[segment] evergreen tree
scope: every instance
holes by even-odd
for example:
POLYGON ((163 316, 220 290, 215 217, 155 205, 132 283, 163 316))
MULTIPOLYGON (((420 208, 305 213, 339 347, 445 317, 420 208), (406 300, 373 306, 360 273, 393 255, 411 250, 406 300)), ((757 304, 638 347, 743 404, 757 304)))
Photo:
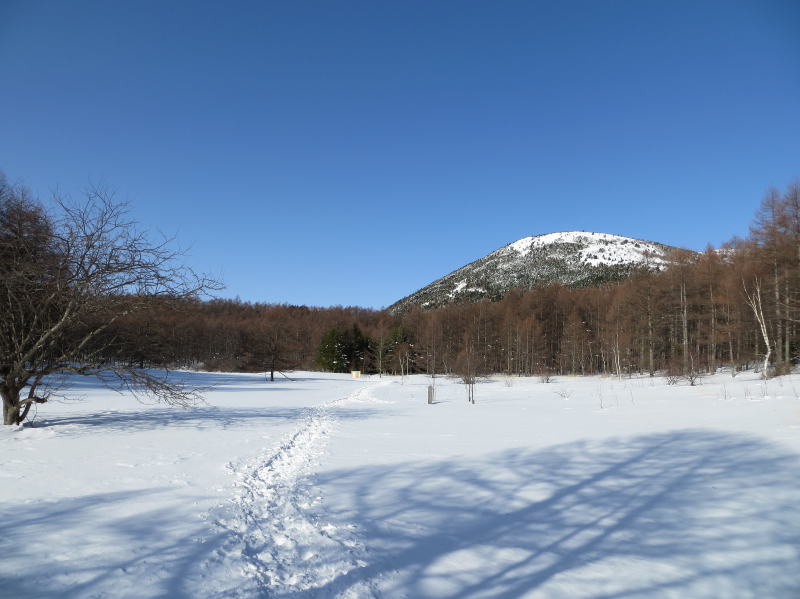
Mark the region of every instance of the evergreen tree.
POLYGON ((317 365, 325 370, 333 372, 348 372, 352 370, 363 370, 365 366, 365 361, 370 345, 370 340, 356 324, 352 328, 342 331, 335 328, 328 331, 321 340, 317 356, 317 365))
POLYGON ((329 330, 322 338, 317 355, 317 365, 324 370, 332 372, 347 372, 349 368, 350 362, 347 349, 347 343, 344 335, 334 328, 329 330))

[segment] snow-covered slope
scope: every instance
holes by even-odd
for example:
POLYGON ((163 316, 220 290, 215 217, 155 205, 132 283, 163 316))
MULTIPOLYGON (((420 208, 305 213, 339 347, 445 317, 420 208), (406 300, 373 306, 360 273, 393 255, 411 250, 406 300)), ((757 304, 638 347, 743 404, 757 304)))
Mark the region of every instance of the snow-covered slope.
POLYGON ((531 288, 557 282, 574 287, 586 286, 621 280, 638 268, 660 268, 664 263, 666 254, 675 248, 662 244, 610 234, 579 231, 570 231, 527 237, 507 245, 441 278, 395 303, 391 310, 402 310, 414 305, 433 307, 456 301, 475 301, 485 299, 498 299, 514 288, 531 288))

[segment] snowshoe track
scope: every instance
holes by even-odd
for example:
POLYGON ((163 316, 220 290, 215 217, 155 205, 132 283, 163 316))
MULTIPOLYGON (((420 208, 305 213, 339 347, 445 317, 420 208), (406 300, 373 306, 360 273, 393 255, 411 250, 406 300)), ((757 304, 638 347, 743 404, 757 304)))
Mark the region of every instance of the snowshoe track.
POLYGON ((237 554, 244 563, 244 574, 254 583, 256 588, 229 589, 223 596, 240 597, 310 597, 376 598, 380 596, 374 585, 353 575, 356 570, 366 565, 363 557, 365 550, 357 535, 356 526, 327 523, 319 506, 322 499, 309 480, 321 456, 325 453, 329 437, 336 428, 337 420, 330 408, 352 401, 361 402, 370 400, 369 387, 363 387, 348 396, 307 409, 302 425, 282 441, 278 446, 238 467, 230 466, 238 477, 239 493, 232 501, 225 518, 218 519, 216 524, 231 536, 220 557, 224 560, 234 559, 237 554))

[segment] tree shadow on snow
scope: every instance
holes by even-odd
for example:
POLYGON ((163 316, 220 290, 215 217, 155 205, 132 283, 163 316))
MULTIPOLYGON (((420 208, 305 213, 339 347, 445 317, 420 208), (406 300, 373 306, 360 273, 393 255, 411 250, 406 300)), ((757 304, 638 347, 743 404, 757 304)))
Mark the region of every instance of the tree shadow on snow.
MULTIPOLYGON (((185 409, 177 408, 144 408, 140 411, 105 411, 79 415, 53 416, 37 420, 35 428, 61 427, 60 434, 68 434, 73 430, 64 428, 71 424, 79 434, 82 427, 101 428, 105 432, 138 432, 162 428, 226 429, 244 425, 248 426, 273 423, 277 420, 294 421, 308 416, 308 408, 269 407, 257 408, 222 408, 214 406, 200 406, 185 409)), ((369 418, 377 414, 377 410, 366 408, 336 411, 337 418, 346 419, 361 419, 369 418)))
MULTIPOLYGON (((361 580, 372 580, 383 597, 494 598, 540 597, 612 599, 635 597, 800 597, 800 457, 775 444, 744 435, 692 430, 613 440, 576 442, 539 450, 514 450, 473 458, 346 469, 321 473, 304 482, 322 485, 328 511, 319 517, 334 525, 356 524, 366 552, 356 557, 364 564, 304 592, 266 589, 243 577, 239 587, 220 587, 217 567, 237 566, 230 532, 198 519, 189 500, 154 489, 95 494, 24 505, 0 504, 0 580, 3 596, 72 599, 95 596, 192 598, 253 597, 330 597, 358 591, 361 580)), ((342 545, 320 549, 313 563, 297 564, 298 570, 331 571, 326 567, 341 563, 342 545)))
POLYGON ((104 596, 119 597, 140 597, 153 596, 188 599, 194 596, 184 588, 186 572, 201 558, 212 554, 224 540, 222 534, 211 532, 206 523, 198 524, 196 516, 183 511, 183 506, 159 502, 161 488, 130 491, 93 494, 20 506, 0 505, 0 551, 4 557, 0 570, 3 597, 54 599, 73 599, 104 596), (177 522, 190 530, 190 534, 170 535, 177 522), (152 509, 142 509, 142 504, 148 506, 152 500, 152 509))
POLYGON ((303 417, 303 408, 242 408, 224 409, 216 407, 196 407, 187 409, 175 408, 145 408, 138 412, 112 410, 79 415, 53 416, 39 420, 35 423, 35 428, 62 427, 72 425, 82 427, 99 427, 109 432, 136 432, 166 427, 193 428, 228 428, 244 422, 255 423, 259 421, 294 420, 303 417))
POLYGON ((323 586, 304 593, 275 593, 276 597, 313 597, 344 592, 363 578, 375 581, 386 596, 471 598, 562 597, 591 597, 595 599, 665 596, 718 597, 800 597, 800 456, 751 436, 691 430, 614 440, 577 442, 535 451, 516 449, 487 457, 334 471, 316 478, 331 501, 327 517, 337 524, 356 523, 366 547, 366 565, 345 573, 323 586))
MULTIPOLYGON (((272 382, 266 379, 264 373, 235 373, 217 372, 147 369, 158 378, 162 377, 172 382, 185 384, 190 387, 220 392, 251 392, 300 391, 309 390, 301 383, 322 380, 311 377, 301 377, 289 379, 281 377, 272 382)), ((113 372, 103 372, 96 376, 81 376, 72 374, 54 375, 51 379, 53 384, 61 388, 67 393, 80 394, 87 391, 107 389, 113 391, 125 389, 118 377, 113 372)))

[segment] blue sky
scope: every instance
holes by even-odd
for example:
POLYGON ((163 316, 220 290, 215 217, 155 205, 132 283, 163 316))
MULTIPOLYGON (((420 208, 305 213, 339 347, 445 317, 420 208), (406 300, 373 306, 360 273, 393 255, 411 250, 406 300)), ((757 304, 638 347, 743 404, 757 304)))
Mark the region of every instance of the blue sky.
POLYGON ((626 235, 697 249, 744 234, 767 186, 785 187, 800 171, 800 2, 769 0, 708 2, 688 1, 458 1, 112 2, 0 1, 0 169, 45 199, 55 188, 76 198, 92 180, 113 187, 144 228, 174 233, 191 248, 187 262, 225 278, 225 297, 298 304, 384 306, 460 266, 523 236, 577 228, 626 235))

